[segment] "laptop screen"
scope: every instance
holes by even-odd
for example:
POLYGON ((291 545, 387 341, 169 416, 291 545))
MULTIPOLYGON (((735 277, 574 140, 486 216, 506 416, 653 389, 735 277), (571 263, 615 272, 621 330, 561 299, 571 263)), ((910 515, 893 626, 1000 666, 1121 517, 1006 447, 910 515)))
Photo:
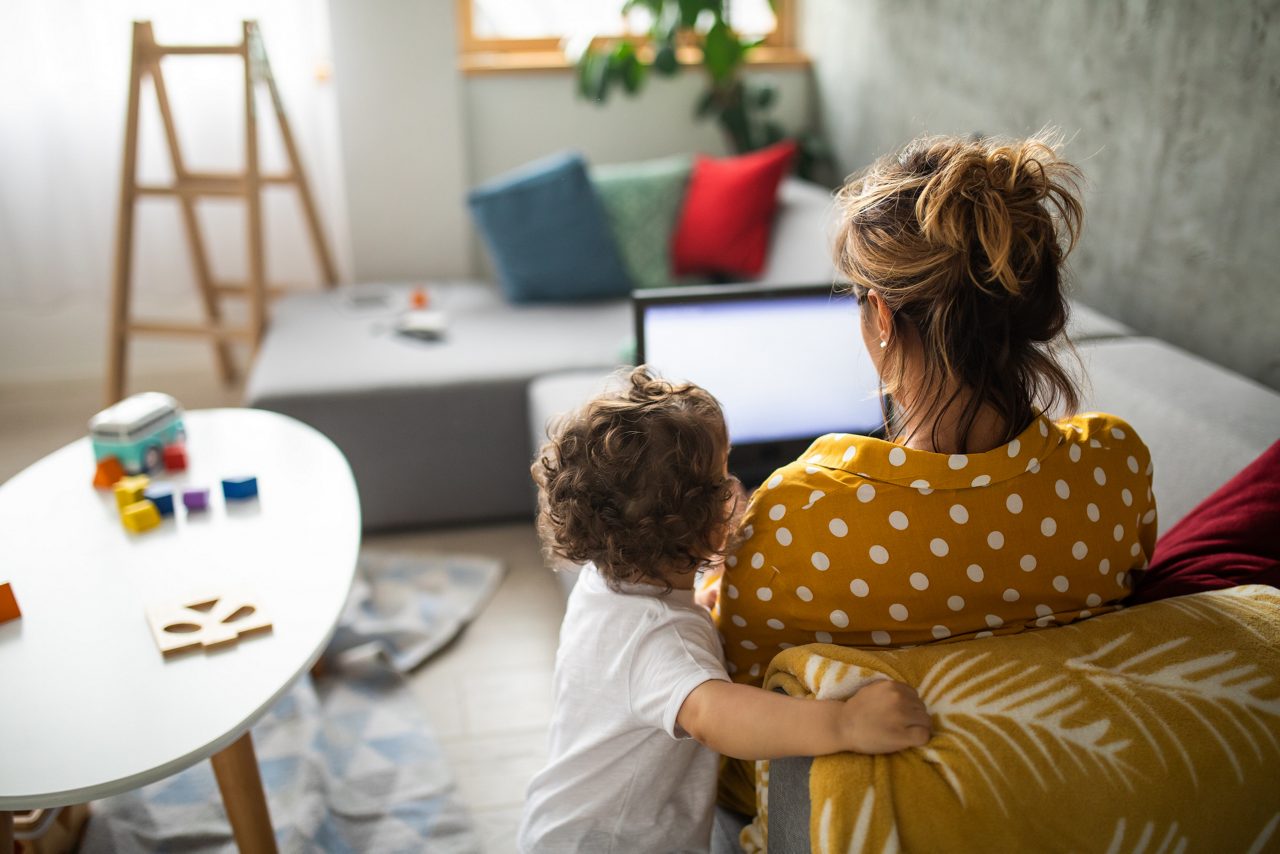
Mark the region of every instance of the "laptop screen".
POLYGON ((761 286, 688 288, 641 291, 634 295, 638 358, 669 380, 688 380, 706 388, 721 402, 734 445, 810 440, 828 432, 873 433, 883 425, 877 374, 862 342, 858 306, 850 295, 833 295, 829 285, 809 287, 770 288, 761 286))

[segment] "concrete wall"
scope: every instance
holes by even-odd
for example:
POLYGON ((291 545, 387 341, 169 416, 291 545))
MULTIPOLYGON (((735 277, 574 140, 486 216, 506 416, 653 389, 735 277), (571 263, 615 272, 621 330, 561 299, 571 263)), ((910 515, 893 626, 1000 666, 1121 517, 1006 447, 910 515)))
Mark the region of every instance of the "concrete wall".
POLYGON ((1135 0, 1113 3, 1078 3, 1059 0, 972 0, 962 3, 933 0, 807 0, 801 5, 801 41, 815 62, 818 106, 844 172, 853 171, 920 133, 1026 134, 1052 123, 1071 138, 1066 152, 1088 175, 1085 236, 1073 260, 1077 296, 1148 334, 1157 335, 1280 389, 1280 244, 1274 219, 1280 197, 1280 172, 1276 157, 1280 133, 1280 4, 1277 0, 1135 0))

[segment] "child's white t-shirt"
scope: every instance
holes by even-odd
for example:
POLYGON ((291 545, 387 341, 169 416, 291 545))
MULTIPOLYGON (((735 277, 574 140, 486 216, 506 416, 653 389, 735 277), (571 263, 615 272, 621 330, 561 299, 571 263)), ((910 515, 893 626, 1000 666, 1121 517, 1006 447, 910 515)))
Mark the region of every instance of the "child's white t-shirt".
POLYGON ((620 593, 610 590, 597 569, 586 565, 571 595, 562 628, 554 678, 555 706, 551 727, 549 764, 530 783, 518 839, 521 852, 578 852, 703 851, 709 848, 716 788, 717 756, 678 728, 675 717, 691 690, 709 680, 728 680, 718 635, 707 611, 693 601, 693 591, 675 590, 661 596, 661 587, 627 584, 620 593))

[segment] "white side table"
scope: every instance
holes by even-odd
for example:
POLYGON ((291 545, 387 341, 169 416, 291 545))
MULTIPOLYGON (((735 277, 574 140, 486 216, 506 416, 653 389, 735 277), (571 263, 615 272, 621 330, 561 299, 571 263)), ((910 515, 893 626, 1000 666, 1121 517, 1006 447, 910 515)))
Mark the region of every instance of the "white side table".
POLYGON ((248 728, 319 658, 341 612, 353 578, 361 530, 358 496, 350 470, 340 451, 321 433, 286 416, 246 408, 187 412, 189 471, 162 480, 175 486, 208 485, 211 489, 209 510, 189 514, 181 507, 157 529, 135 536, 121 527, 113 496, 90 486, 95 463, 87 438, 52 453, 0 486, 0 581, 11 581, 24 616, 0 626, 0 848, 9 832, 12 811, 69 804, 105 797, 163 778, 210 757, 237 842, 242 851, 275 851, 274 838, 248 728), (274 624, 271 633, 246 637, 227 649, 183 653, 166 661, 152 640, 145 607, 220 590, 231 585, 251 590, 274 624), (256 475, 260 499, 226 505, 219 480, 235 475, 256 475))

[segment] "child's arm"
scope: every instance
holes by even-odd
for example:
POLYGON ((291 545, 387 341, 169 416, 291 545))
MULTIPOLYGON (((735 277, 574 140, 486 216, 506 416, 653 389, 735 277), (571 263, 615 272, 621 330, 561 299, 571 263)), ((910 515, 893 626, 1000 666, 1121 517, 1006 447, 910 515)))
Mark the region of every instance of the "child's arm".
POLYGON ((736 758, 750 760, 797 756, 816 756, 845 751, 869 754, 889 753, 926 743, 931 735, 931 719, 914 689, 902 683, 882 679, 864 686, 846 701, 804 699, 719 680, 710 680, 701 684, 688 695, 678 713, 676 723, 698 741, 715 751, 736 758))

